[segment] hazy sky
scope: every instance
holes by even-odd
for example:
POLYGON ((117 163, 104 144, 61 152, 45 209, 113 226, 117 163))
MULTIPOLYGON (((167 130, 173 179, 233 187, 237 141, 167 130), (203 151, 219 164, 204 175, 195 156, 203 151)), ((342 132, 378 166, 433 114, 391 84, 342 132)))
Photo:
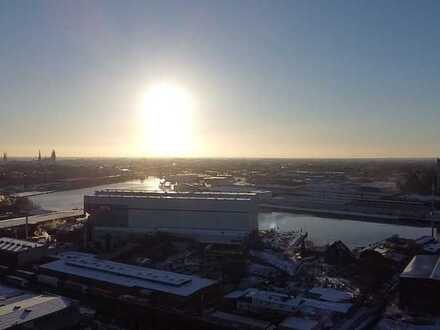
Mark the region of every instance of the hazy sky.
MULTIPOLYGON (((281 1, 187 1, 46 1, 4 0, 0 3, 0 150, 13 155, 32 155, 40 149, 47 154, 55 147, 59 156, 141 156, 155 154, 147 148, 145 130, 152 128, 142 115, 141 99, 151 85, 170 81, 189 92, 196 103, 191 119, 191 148, 183 153, 190 156, 311 157, 432 156, 440 154, 440 1, 411 0, 281 1)), ((164 136, 179 139, 172 125, 158 122, 164 136)))

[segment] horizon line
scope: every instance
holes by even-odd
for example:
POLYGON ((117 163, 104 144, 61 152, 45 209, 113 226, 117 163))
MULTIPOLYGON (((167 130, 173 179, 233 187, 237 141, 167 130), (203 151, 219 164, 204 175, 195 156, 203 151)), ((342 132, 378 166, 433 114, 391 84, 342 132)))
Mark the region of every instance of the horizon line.
MULTIPOLYGON (((341 157, 337 156, 331 157, 325 157, 303 156, 299 157, 291 156, 57 156, 57 160, 89 159, 134 159, 141 160, 154 159, 159 160, 188 159, 227 159, 234 160, 232 159, 267 160, 360 160, 364 159, 366 160, 370 159, 387 160, 387 159, 394 160, 423 160, 438 159, 440 156, 431 155, 433 156, 355 156, 341 157)), ((8 155, 8 161, 19 160, 38 161, 37 157, 33 156, 12 156, 8 155)), ((40 161, 49 161, 52 159, 48 158, 47 159, 43 159, 40 161)))

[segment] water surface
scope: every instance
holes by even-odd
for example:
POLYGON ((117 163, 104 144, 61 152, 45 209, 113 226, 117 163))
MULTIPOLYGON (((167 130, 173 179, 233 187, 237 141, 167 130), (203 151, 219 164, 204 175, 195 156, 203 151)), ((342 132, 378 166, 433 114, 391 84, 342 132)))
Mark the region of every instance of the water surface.
MULTIPOLYGON (((336 240, 341 240, 351 247, 365 246, 395 234, 403 237, 414 238, 424 235, 430 235, 430 229, 390 224, 383 224, 371 222, 355 221, 333 218, 326 218, 310 215, 303 215, 279 212, 259 213, 259 229, 266 229, 276 228, 281 231, 302 230, 308 232, 311 239, 316 244, 326 244, 336 240)), ((83 208, 83 195, 92 194, 97 190, 108 189, 132 189, 154 191, 160 190, 160 179, 154 177, 150 177, 144 181, 136 180, 123 183, 109 184, 88 188, 65 191, 31 197, 32 201, 38 203, 43 209, 52 210, 63 210, 77 208, 83 208)))
POLYGON ((259 229, 277 229, 281 231, 302 230, 309 233, 309 238, 316 244, 325 244, 330 243, 336 240, 341 240, 350 247, 367 246, 367 245, 397 234, 402 237, 413 238, 431 234, 430 228, 423 228, 391 224, 387 224, 332 218, 323 218, 311 215, 305 215, 277 212, 270 213, 261 213, 259 216, 259 229))
POLYGON ((48 194, 34 196, 29 198, 43 209, 50 210, 63 210, 76 208, 81 209, 83 208, 83 199, 84 195, 92 195, 96 190, 111 189, 131 189, 152 191, 156 191, 160 190, 160 179, 156 177, 149 177, 144 180, 136 180, 120 183, 109 184, 86 188, 56 192, 48 194))

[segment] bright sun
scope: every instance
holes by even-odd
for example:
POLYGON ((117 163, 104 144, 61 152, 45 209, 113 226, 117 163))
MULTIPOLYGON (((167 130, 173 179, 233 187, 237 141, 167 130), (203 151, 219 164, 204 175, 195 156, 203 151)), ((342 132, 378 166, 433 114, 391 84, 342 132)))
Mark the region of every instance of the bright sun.
POLYGON ((159 83, 150 86, 146 92, 143 101, 144 135, 145 151, 149 154, 155 156, 179 156, 188 155, 191 150, 191 143, 193 114, 194 108, 194 100, 190 92, 178 85, 173 83, 159 83))

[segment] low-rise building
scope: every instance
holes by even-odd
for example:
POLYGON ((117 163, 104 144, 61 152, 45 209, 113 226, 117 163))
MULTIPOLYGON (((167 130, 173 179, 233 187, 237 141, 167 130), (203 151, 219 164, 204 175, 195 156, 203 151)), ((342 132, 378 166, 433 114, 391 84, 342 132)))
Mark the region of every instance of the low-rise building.
POLYGON ((229 329, 237 329, 260 330, 272 330, 277 328, 269 322, 235 314, 218 311, 215 311, 208 316, 209 319, 217 325, 223 326, 229 329))
POLYGON ((24 240, 20 240, 6 237, 2 237, 0 240, 0 263, 11 268, 35 262, 37 262, 46 256, 47 250, 47 246, 42 244, 32 242, 24 240))
POLYGON ((411 261, 400 275, 400 282, 399 286, 400 296, 400 302, 402 307, 407 308, 413 311, 425 312, 439 314, 440 312, 438 306, 440 306, 440 255, 416 255, 411 261))
POLYGON ((36 294, 1 285, 0 286, 0 298, 1 302, 0 311, 0 329, 43 329, 52 330, 61 329, 73 326, 77 323, 79 318, 78 307, 76 302, 64 297, 54 295, 36 294))
POLYGON ((319 322, 315 320, 312 320, 298 317, 290 316, 292 317, 288 317, 282 321, 279 325, 277 329, 280 330, 315 330, 319 329, 319 322))
POLYGON ((251 288, 241 292, 241 294, 236 295, 237 309, 245 312, 256 313, 279 314, 291 314, 300 311, 307 314, 314 314, 311 312, 316 311, 339 314, 341 315, 349 313, 353 305, 351 303, 326 301, 317 299, 309 298, 304 295, 293 296, 291 295, 280 293, 255 289, 251 288))
POLYGON ((339 289, 331 288, 317 287, 311 288, 313 289, 308 290, 307 294, 311 296, 313 298, 324 301, 333 302, 351 302, 354 296, 351 292, 339 289))
POLYGON ((100 289, 105 291, 106 295, 115 296, 126 294, 140 295, 150 300, 151 304, 155 304, 164 306, 184 308, 188 307, 197 309, 202 308, 205 303, 218 296, 218 285, 216 281, 191 275, 187 275, 132 265, 100 259, 92 254, 71 252, 62 254, 59 259, 40 266, 41 274, 56 278, 65 285, 67 281, 71 287, 74 282, 77 287, 81 287, 81 292, 89 292, 93 293, 100 289))
POLYGON ((244 312, 259 313, 265 313, 288 314, 297 311, 301 304, 301 298, 278 293, 274 292, 264 291, 256 289, 248 289, 237 299, 237 309, 244 312))

